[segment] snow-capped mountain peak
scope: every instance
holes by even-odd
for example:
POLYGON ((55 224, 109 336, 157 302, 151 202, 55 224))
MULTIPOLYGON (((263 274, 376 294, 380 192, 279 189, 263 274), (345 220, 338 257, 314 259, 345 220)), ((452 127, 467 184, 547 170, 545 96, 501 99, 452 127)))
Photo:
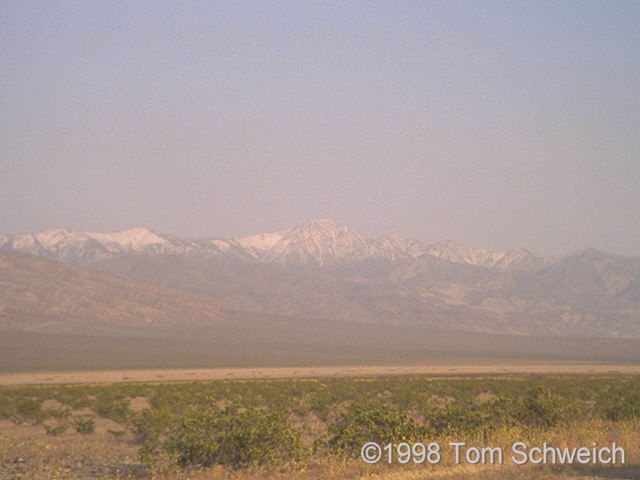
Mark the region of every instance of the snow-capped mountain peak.
POLYGON ((152 245, 162 245, 168 243, 167 239, 146 228, 132 228, 112 233, 87 233, 87 237, 104 244, 112 244, 124 248, 130 248, 133 250, 152 245))
POLYGON ((256 253, 256 257, 272 248, 288 234, 291 232, 291 229, 285 229, 273 232, 233 238, 232 241, 233 241, 242 247, 256 253))
POLYGON ((56 259, 74 265, 84 265, 109 259, 121 254, 161 254, 184 255, 206 258, 227 255, 267 263, 273 262, 288 265, 302 265, 321 266, 374 258, 396 261, 414 258, 427 253, 450 261, 492 268, 536 268, 545 264, 549 260, 521 249, 504 252, 494 252, 462 245, 450 240, 427 246, 418 240, 397 236, 365 237, 347 226, 325 219, 312 219, 297 227, 229 239, 215 238, 195 240, 164 235, 145 228, 133 228, 110 233, 81 232, 62 228, 55 228, 32 234, 0 235, 0 249, 7 251, 21 251, 56 259))
POLYGON ((56 259, 70 264, 79 265, 96 262, 122 253, 142 252, 148 249, 161 253, 170 245, 169 237, 162 236, 146 228, 135 228, 109 233, 85 232, 76 231, 63 228, 55 228, 32 234, 4 235, 0 237, 0 249, 12 251, 21 251, 56 259))
POLYGON ((265 253, 264 260, 287 264, 309 264, 320 266, 341 261, 353 261, 363 259, 370 255, 370 248, 366 238, 346 226, 335 223, 329 220, 310 220, 304 224, 291 230, 285 235, 265 253))

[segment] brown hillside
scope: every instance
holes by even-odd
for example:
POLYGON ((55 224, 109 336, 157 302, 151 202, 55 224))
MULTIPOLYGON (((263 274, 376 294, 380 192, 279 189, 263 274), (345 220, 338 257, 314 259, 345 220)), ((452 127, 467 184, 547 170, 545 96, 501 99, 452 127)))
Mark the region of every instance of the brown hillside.
POLYGON ((146 284, 120 277, 88 271, 27 254, 0 252, 0 329, 65 331, 65 327, 76 330, 78 326, 113 327, 163 327, 168 328, 192 325, 211 325, 221 320, 223 316, 219 303, 211 298, 179 292, 162 286, 146 284))

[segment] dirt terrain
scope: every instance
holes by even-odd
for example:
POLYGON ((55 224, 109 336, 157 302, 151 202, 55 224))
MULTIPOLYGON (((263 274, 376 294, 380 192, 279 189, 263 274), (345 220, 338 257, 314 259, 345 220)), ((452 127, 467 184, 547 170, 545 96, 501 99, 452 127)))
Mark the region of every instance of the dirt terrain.
POLYGON ((0 374, 0 386, 75 384, 114 383, 125 382, 173 382, 219 380, 318 378, 336 377, 341 378, 404 376, 532 376, 565 375, 640 375, 640 365, 606 364, 575 364, 505 365, 451 365, 421 366, 396 366, 392 367, 370 366, 336 367, 236 368, 182 369, 115 370, 107 371, 49 372, 0 374))

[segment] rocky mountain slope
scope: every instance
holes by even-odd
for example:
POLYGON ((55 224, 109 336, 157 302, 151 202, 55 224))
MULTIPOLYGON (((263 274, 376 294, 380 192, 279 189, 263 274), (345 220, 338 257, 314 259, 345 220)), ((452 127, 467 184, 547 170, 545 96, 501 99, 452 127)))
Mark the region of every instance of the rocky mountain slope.
POLYGON ((261 315, 275 315, 390 325, 419 325, 427 327, 482 332, 547 335, 640 337, 640 259, 619 256, 588 250, 560 258, 547 258, 522 250, 490 252, 449 241, 428 246, 416 240, 392 236, 368 238, 347 227, 325 220, 312 220, 301 226, 274 232, 230 239, 188 239, 159 234, 145 229, 135 229, 109 234, 84 233, 58 229, 34 234, 0 236, 0 251, 28 252, 92 270, 211 298, 230 310, 261 315))
POLYGON ((214 298, 194 295, 156 285, 140 283, 128 279, 85 270, 28 254, 0 252, 0 329, 41 332, 107 333, 125 330, 131 333, 138 329, 160 328, 167 329, 183 329, 189 326, 220 324, 225 318, 222 306, 214 298))

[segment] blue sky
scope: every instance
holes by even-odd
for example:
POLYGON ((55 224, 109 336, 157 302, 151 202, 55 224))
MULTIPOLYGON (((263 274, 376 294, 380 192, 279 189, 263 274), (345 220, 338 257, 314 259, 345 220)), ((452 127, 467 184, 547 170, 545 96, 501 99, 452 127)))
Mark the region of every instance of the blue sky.
POLYGON ((563 254, 590 246, 614 253, 640 255, 640 2, 359 2, 22 2, 0 3, 0 233, 29 232, 57 226, 106 232, 140 225, 175 235, 198 237, 242 235, 297 225, 310 218, 330 218, 368 235, 398 233, 430 242, 450 238, 469 245, 498 250, 519 246, 544 254, 563 254))

